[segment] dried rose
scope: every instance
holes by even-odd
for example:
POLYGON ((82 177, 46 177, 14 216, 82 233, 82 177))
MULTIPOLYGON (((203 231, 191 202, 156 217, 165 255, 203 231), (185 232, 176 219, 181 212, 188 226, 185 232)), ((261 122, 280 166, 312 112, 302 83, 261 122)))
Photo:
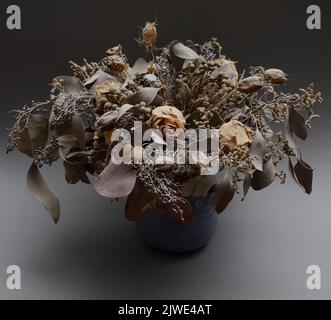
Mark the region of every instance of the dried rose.
POLYGON ((231 120, 231 121, 222 125, 220 129, 220 137, 221 143, 232 149, 236 147, 241 146, 252 143, 252 141, 253 131, 249 128, 240 122, 236 120, 231 120))
POLYGON ((158 129, 165 135, 166 135, 168 131, 174 132, 177 129, 185 131, 185 125, 186 121, 181 111, 174 107, 170 106, 160 106, 153 110, 150 120, 151 127, 158 129))
POLYGON ((145 26, 142 30, 142 37, 141 41, 144 46, 147 47, 153 47, 157 39, 157 32, 156 23, 154 22, 146 22, 145 26))
POLYGON ((273 69, 268 69, 264 71, 264 75, 266 80, 273 84, 277 85, 278 84, 282 84, 287 81, 287 76, 282 70, 271 68, 273 69))

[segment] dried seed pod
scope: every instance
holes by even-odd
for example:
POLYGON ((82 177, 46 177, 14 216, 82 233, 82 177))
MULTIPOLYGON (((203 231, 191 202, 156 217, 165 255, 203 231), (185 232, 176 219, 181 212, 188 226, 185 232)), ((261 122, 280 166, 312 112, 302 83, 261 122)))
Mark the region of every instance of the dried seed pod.
POLYGON ((266 80, 275 85, 280 84, 282 84, 287 81, 287 75, 282 71, 283 70, 271 68, 273 69, 268 69, 264 71, 264 76, 266 80))
POLYGON ((253 93, 257 91, 263 87, 263 83, 262 78, 256 75, 254 75, 243 79, 239 82, 239 89, 241 92, 248 93, 253 93))
POLYGON ((145 26, 142 30, 141 41, 143 45, 147 48, 153 47, 157 39, 157 33, 156 22, 146 22, 145 26))

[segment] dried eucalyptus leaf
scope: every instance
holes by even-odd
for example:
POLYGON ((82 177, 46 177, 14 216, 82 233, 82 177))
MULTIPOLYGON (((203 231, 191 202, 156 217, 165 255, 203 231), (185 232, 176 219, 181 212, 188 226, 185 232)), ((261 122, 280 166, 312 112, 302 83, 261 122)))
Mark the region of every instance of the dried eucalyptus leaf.
POLYGON ((33 157, 36 150, 39 149, 43 149, 46 145, 48 140, 49 132, 49 125, 48 118, 42 115, 36 114, 32 114, 29 118, 25 129, 19 133, 19 141, 17 147, 19 151, 31 157, 33 157))
POLYGON ((139 104, 141 102, 145 102, 147 106, 153 103, 153 102, 157 96, 159 91, 160 91, 160 88, 146 87, 144 88, 142 88, 137 92, 127 99, 127 103, 133 105, 139 104))
POLYGON ((251 184, 251 177, 248 173, 245 177, 243 184, 243 196, 242 200, 243 202, 246 197, 250 188, 251 184))
POLYGON ((294 172, 297 182, 302 186, 304 190, 307 194, 311 194, 312 190, 313 173, 313 169, 305 162, 303 160, 299 160, 295 166, 294 167, 294 172))
POLYGON ((92 84, 94 85, 91 88, 92 91, 95 92, 96 86, 97 86, 107 81, 108 82, 112 83, 114 82, 118 83, 118 80, 113 76, 101 70, 99 70, 95 73, 96 74, 86 81, 88 82, 86 83, 85 81, 85 85, 88 86, 92 84))
POLYGON ((262 80, 259 76, 255 75, 242 79, 239 83, 239 90, 242 92, 251 94, 256 92, 262 88, 264 84, 262 80))
POLYGON ((293 135, 288 127, 285 127, 283 131, 283 133, 284 137, 288 144, 288 146, 299 160, 301 157, 301 152, 295 140, 294 139, 293 135))
POLYGON ((81 181, 87 184, 90 184, 90 182, 86 174, 84 169, 81 166, 70 163, 64 161, 63 166, 64 164, 65 172, 65 178, 68 184, 75 184, 81 181))
POLYGON ((220 76, 228 78, 226 79, 231 79, 237 76, 237 75, 233 69, 230 62, 225 64, 224 65, 217 68, 210 74, 210 78, 213 79, 215 79, 219 77, 220 76))
POLYGON ((27 177, 27 182, 28 188, 31 193, 36 200, 41 203, 44 208, 50 213, 55 223, 57 223, 59 219, 60 215, 60 205, 59 201, 55 196, 49 189, 40 173, 39 168, 34 164, 32 164, 28 172, 27 177))
POLYGON ((171 49, 173 55, 177 57, 178 58, 185 60, 192 60, 199 59, 199 55, 193 50, 187 46, 179 42, 175 44, 174 44, 171 49))
POLYGON ((259 171, 257 170, 254 172, 253 177, 251 181, 251 185, 254 190, 261 190, 265 188, 271 184, 274 180, 276 175, 276 171, 272 158, 270 160, 266 162, 263 166, 263 171, 259 171))
POLYGON ((78 145, 78 141, 77 137, 73 134, 69 134, 67 135, 63 135, 57 138, 57 144, 62 147, 66 148, 70 148, 75 147, 78 145))
POLYGON ((289 111, 289 127, 292 132, 298 137, 303 140, 306 140, 308 133, 307 127, 306 126, 304 117, 297 111, 293 108, 292 107, 289 111))
POLYGON ((264 138, 258 129, 256 129, 255 135, 249 152, 252 159, 252 163, 255 168, 260 171, 264 170, 263 169, 263 162, 264 156, 267 151, 267 147, 266 142, 264 138))
POLYGON ((198 60, 200 58, 198 54, 195 51, 181 43, 177 41, 173 41, 170 45, 169 47, 169 51, 171 62, 174 68, 178 71, 182 69, 184 65, 185 61, 189 60, 192 61, 198 60))
POLYGON ((112 162, 110 162, 104 170, 96 178, 94 187, 98 194, 105 197, 114 199, 121 198, 128 196, 132 191, 135 185, 136 181, 136 171, 129 166, 130 165, 122 164, 117 165, 112 162))
POLYGON ((86 91, 86 89, 82 83, 77 77, 71 76, 58 76, 54 79, 60 82, 63 89, 64 93, 72 95, 78 95, 86 91))
POLYGON ((120 109, 119 108, 119 112, 118 115, 117 120, 120 118, 127 112, 131 109, 135 107, 136 106, 134 106, 130 104, 126 104, 122 105, 120 109))
POLYGON ((97 121, 96 123, 97 127, 102 128, 107 127, 111 125, 116 122, 116 121, 119 117, 119 113, 117 110, 113 110, 103 114, 97 121))
POLYGON ((235 192, 235 189, 230 172, 226 172, 221 182, 216 189, 214 199, 214 203, 216 212, 219 213, 223 212, 232 200, 234 196, 235 192))
POLYGON ((140 74, 138 75, 147 73, 150 65, 144 58, 140 57, 141 58, 138 58, 131 69, 133 74, 135 75, 140 74))
POLYGON ((125 209, 125 215, 128 220, 133 221, 138 221, 142 219, 146 214, 151 213, 157 211, 156 206, 156 197, 147 192, 145 188, 140 184, 142 183, 137 182, 133 190, 129 195, 126 202, 125 209))
POLYGON ((217 176, 213 175, 214 176, 200 176, 194 177, 185 182, 185 183, 182 188, 182 196, 185 197, 205 197, 213 187, 215 187, 219 184, 219 180, 217 176))

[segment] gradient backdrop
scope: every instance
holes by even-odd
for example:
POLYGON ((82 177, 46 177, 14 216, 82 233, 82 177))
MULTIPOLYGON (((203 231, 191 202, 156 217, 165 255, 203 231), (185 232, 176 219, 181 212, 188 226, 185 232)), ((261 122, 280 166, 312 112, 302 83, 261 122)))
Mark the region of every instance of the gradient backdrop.
POLYGON ((331 1, 275 1, 255 0, 247 1, 225 0, 186 1, 174 0, 163 1, 77 0, 37 1, 1 0, 0 9, 0 100, 1 104, 0 175, 0 298, 11 299, 40 298, 65 299, 260 299, 331 298, 331 195, 330 191, 331 165, 330 85, 331 81, 331 1), (61 163, 44 173, 50 186, 62 201, 62 215, 59 225, 54 225, 48 215, 32 198, 26 188, 25 177, 30 160, 18 153, 5 154, 6 136, 5 129, 12 123, 7 111, 30 101, 47 99, 50 81, 54 76, 70 72, 66 61, 71 59, 79 61, 83 58, 98 60, 109 47, 122 43, 131 63, 143 53, 134 40, 145 20, 154 20, 156 13, 159 26, 159 45, 165 45, 174 39, 183 40, 190 38, 199 43, 213 36, 219 37, 226 55, 240 62, 237 69, 258 65, 283 68, 289 75, 288 90, 296 90, 313 80, 324 95, 324 104, 318 107, 322 118, 316 122, 307 142, 303 147, 304 159, 316 168, 313 195, 306 196, 290 178, 284 187, 277 182, 262 192, 250 192, 245 202, 240 202, 239 195, 219 218, 219 227, 214 239, 208 247, 194 254, 177 256, 160 253, 145 247, 136 235, 132 224, 123 218, 123 202, 113 204, 97 195, 89 185, 69 186, 65 183, 61 163), (20 5, 22 10, 22 30, 13 32, 7 30, 5 26, 6 7, 11 4, 20 5), (319 4, 322 11, 322 31, 309 31, 306 27, 306 9, 309 4, 319 4), (12 264, 20 265, 22 272, 22 290, 13 292, 6 288, 6 267, 12 264), (319 292, 306 289, 306 267, 312 264, 320 265, 322 272, 322 288, 319 292))

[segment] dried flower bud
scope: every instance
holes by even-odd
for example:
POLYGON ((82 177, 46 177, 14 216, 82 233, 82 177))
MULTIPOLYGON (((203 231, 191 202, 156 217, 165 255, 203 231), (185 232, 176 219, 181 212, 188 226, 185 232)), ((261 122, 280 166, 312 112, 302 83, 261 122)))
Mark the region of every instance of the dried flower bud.
POLYGON ((121 84, 117 82, 114 82, 106 81, 100 84, 95 87, 97 95, 99 96, 103 96, 109 93, 113 93, 119 91, 121 88, 121 84))
POLYGON ((157 32, 156 23, 154 22, 146 22, 145 26, 142 30, 142 37, 141 41, 145 47, 153 47, 157 39, 157 32))
POLYGON ((263 87, 263 83, 262 78, 256 75, 254 75, 243 79, 239 82, 239 89, 241 92, 248 93, 253 93, 257 91, 263 87))
POLYGON ((170 106, 160 106, 162 107, 158 107, 152 111, 152 115, 150 121, 152 129, 153 128, 159 129, 165 135, 166 135, 168 130, 171 131, 175 131, 176 129, 185 130, 185 124, 186 122, 184 117, 181 111, 174 107, 170 106))
POLYGON ((124 60, 121 56, 115 55, 113 55, 108 58, 108 67, 114 71, 121 72, 123 72, 126 68, 126 64, 124 60))
POLYGON ((234 149, 235 147, 242 146, 248 144, 252 142, 253 131, 249 128, 240 122, 236 120, 231 120, 231 121, 222 125, 220 129, 221 142, 225 145, 230 149, 234 149))
POLYGON ((268 69, 264 71, 264 73, 265 79, 271 83, 276 85, 278 84, 282 84, 287 81, 287 76, 282 70, 278 69, 268 69))

